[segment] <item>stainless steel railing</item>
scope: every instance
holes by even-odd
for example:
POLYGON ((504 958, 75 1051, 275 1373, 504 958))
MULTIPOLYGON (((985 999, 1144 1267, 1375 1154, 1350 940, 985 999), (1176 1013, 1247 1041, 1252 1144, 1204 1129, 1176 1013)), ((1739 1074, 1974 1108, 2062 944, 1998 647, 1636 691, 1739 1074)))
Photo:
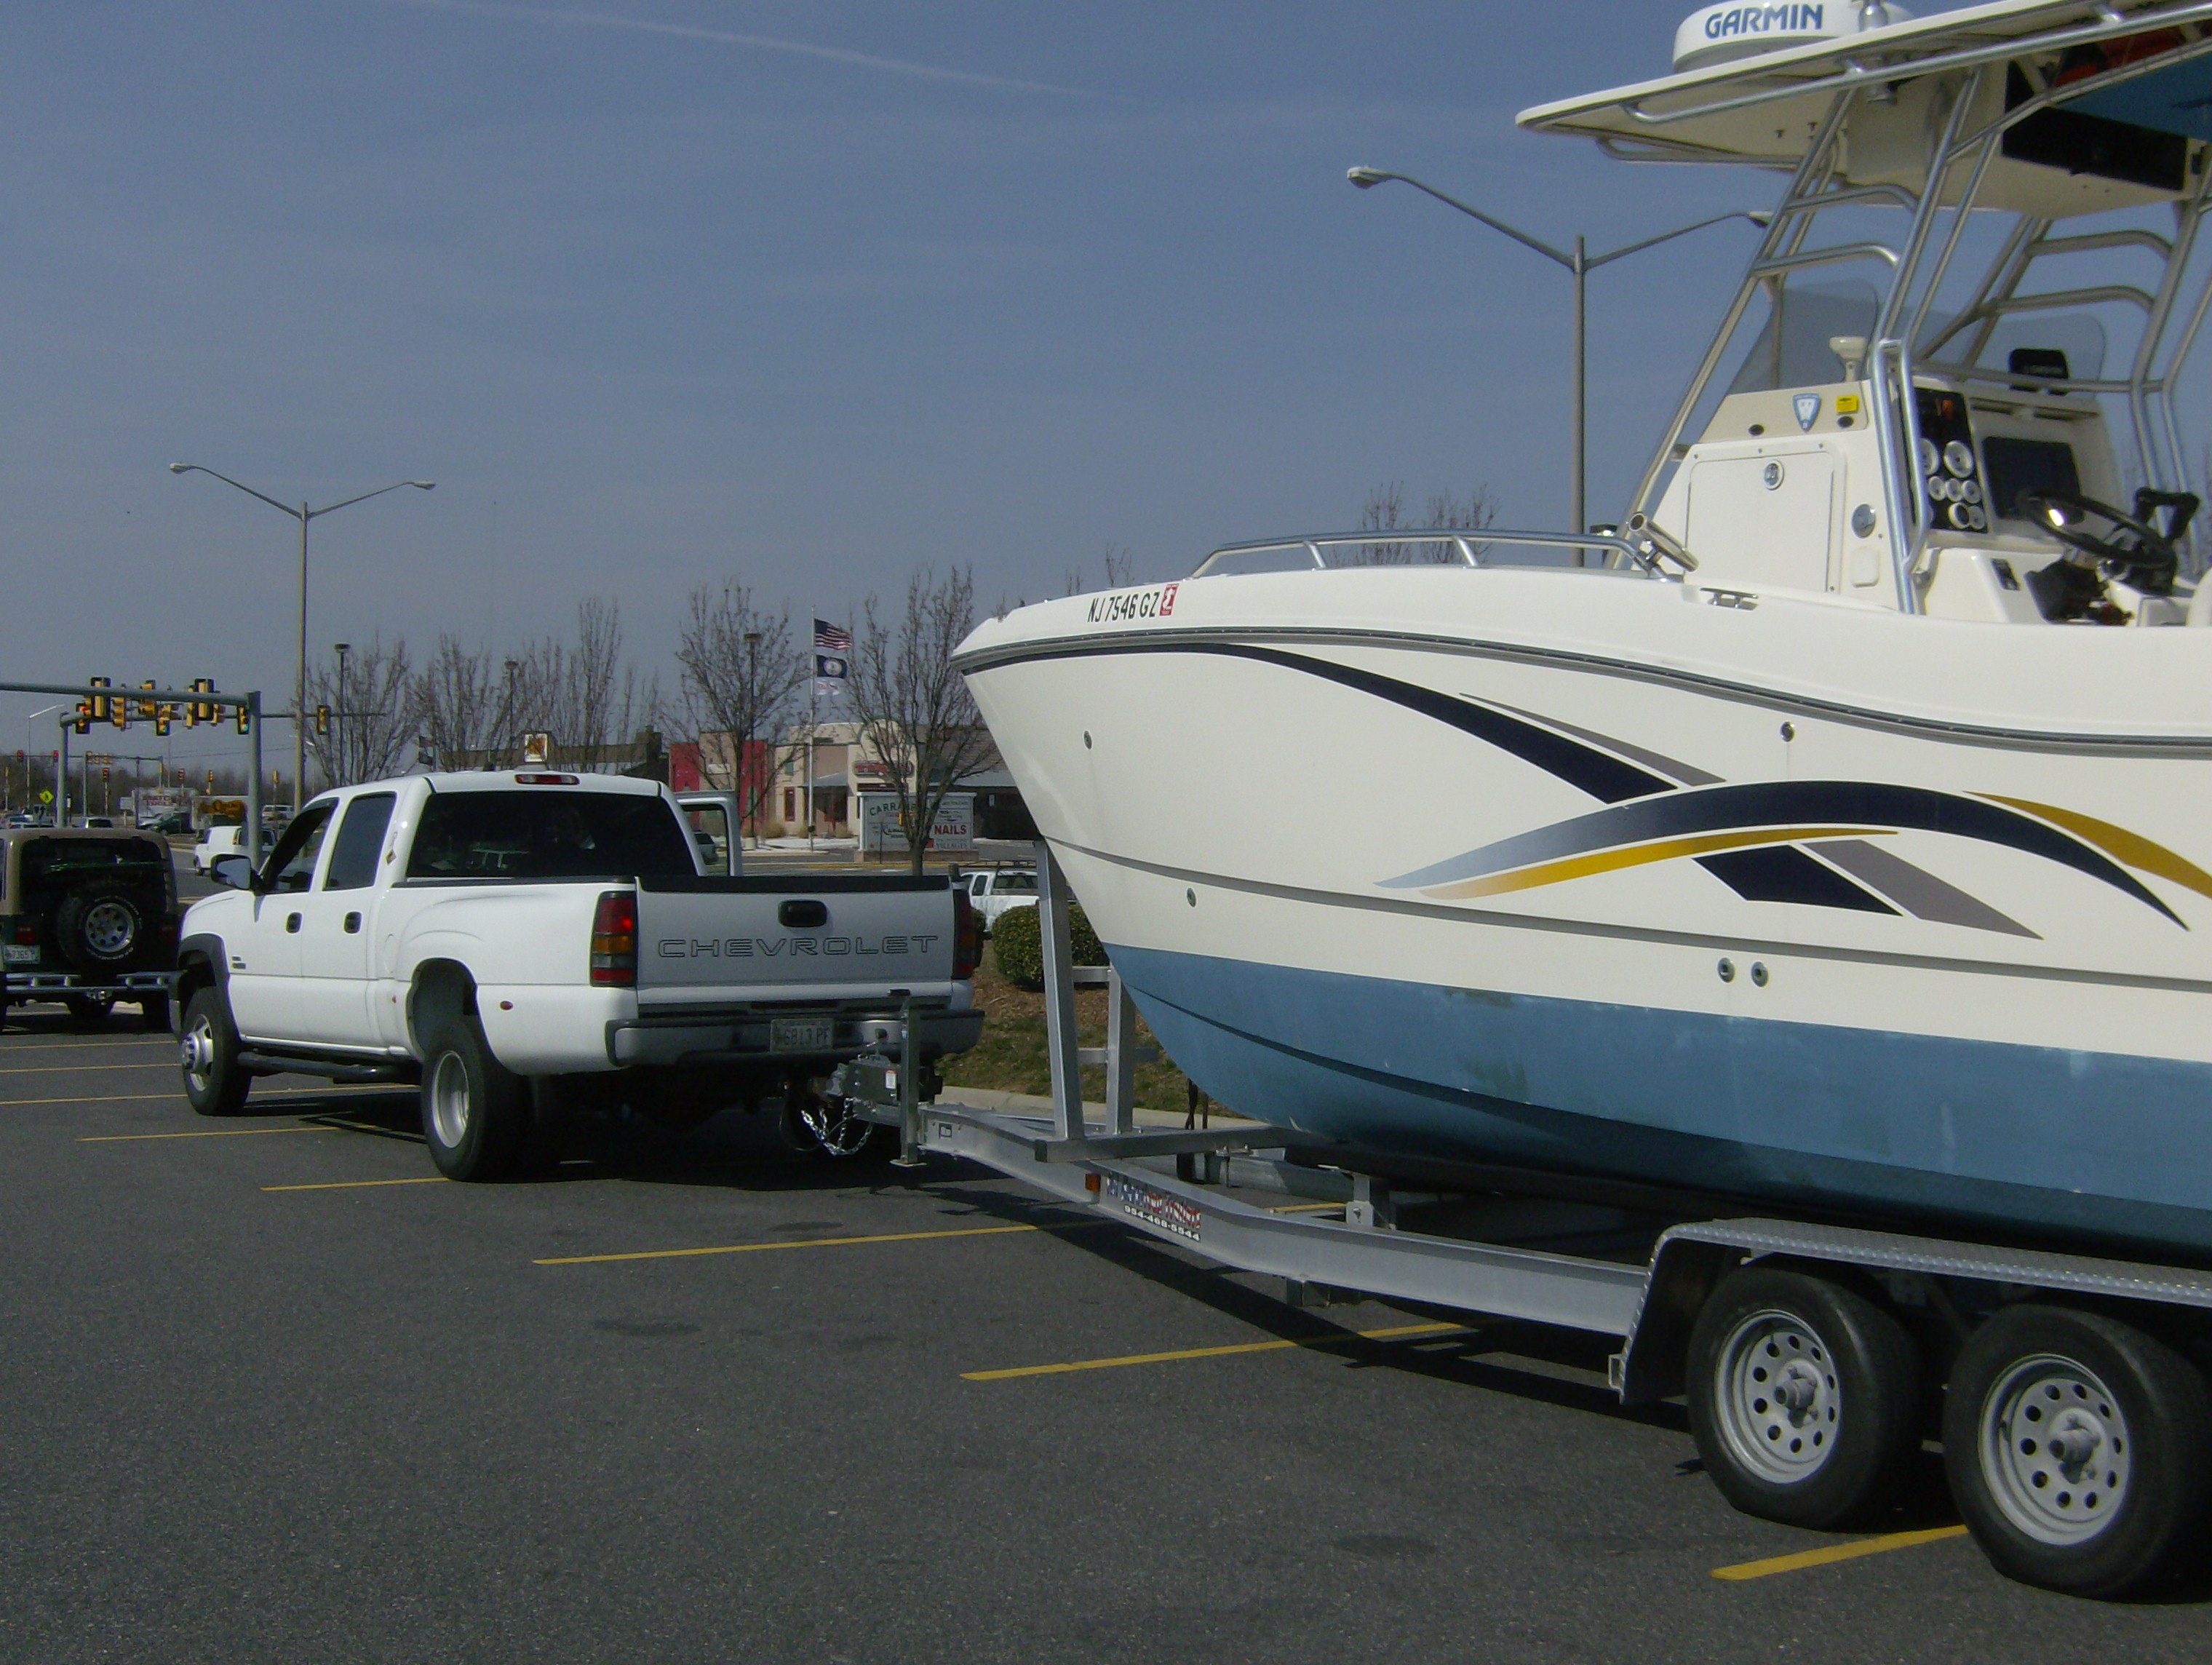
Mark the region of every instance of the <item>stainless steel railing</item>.
POLYGON ((1309 568, 1326 570, 1366 570, 1378 568, 1430 566, 1481 567, 1491 563, 1485 558, 1491 546, 1504 545, 1604 552, 1656 573, 1652 555, 1622 537, 1595 533, 1578 536, 1562 532, 1438 528, 1406 530, 1395 528, 1270 538, 1216 547, 1189 576, 1207 576, 1221 563, 1240 557, 1279 552, 1304 551, 1309 568), (1450 551, 1444 559, 1409 560, 1396 553, 1397 545, 1437 546, 1450 551), (1388 555, 1333 560, 1329 552, 1346 549, 1392 551, 1388 555))

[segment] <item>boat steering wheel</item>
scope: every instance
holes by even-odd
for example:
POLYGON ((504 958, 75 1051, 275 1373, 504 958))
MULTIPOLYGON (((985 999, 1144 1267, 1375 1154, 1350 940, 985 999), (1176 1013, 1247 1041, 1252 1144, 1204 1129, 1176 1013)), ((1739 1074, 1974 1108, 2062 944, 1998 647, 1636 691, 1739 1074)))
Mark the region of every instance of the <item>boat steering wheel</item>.
MULTIPOLYGON (((2155 506, 2139 505, 2139 514, 2132 515, 2106 503, 2075 494, 2048 491, 2025 495, 2020 501, 2029 516, 2069 550, 2067 559, 2081 567, 2100 568, 2107 577, 2119 578, 2144 592, 2162 592, 2169 589, 2179 567, 2179 555, 2172 538, 2143 517, 2155 511, 2155 506), (2090 529, 2095 521, 2106 523, 2101 532, 2090 529)), ((2189 517, 2184 514, 2173 529, 2177 536, 2189 517)))

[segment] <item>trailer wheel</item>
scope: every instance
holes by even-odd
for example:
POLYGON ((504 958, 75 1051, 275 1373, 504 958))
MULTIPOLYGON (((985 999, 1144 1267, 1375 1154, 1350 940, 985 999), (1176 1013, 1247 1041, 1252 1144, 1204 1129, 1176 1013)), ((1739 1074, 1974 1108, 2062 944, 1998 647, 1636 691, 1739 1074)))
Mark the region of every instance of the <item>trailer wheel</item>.
POLYGON ((447 1017, 434 1032, 423 1066, 422 1099, 424 1134, 435 1166, 448 1178, 459 1181, 492 1181, 512 1171, 524 1149, 530 1126, 526 1083, 497 1063, 475 1018, 457 1014, 447 1017))
POLYGON ((179 1048, 184 1090, 193 1109, 203 1115, 234 1115, 244 1109, 252 1079, 237 1062, 240 1043, 222 990, 211 983, 196 989, 186 1004, 179 1048))
POLYGON ((1848 1289, 1798 1273, 1754 1266, 1730 1275, 1707 1302, 1693 1329, 1689 1352, 1688 1404, 1693 1434, 1707 1472, 1729 1502, 1747 1513, 1793 1525, 1829 1529, 1856 1523, 1888 1500, 1904 1476, 1907 1457, 1917 1443, 1920 1370, 1917 1350, 1900 1323, 1888 1312, 1848 1289))
POLYGON ((1949 1381, 1943 1429, 1945 1460, 1954 1498, 1976 1540, 1999 1571, 2024 1583, 2079 1595, 2112 1598, 2155 1582, 2192 1541, 2212 1472, 2212 1399, 2203 1375, 2177 1352, 2128 1325, 2101 1315, 2027 1303, 2002 1310, 1966 1341, 1949 1381))

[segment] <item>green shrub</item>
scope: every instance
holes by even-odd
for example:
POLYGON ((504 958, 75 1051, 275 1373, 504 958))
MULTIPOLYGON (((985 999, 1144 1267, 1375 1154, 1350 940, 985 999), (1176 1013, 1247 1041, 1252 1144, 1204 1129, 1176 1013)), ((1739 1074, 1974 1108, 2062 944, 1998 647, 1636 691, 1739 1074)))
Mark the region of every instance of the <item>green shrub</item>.
MULTIPOLYGON (((991 934, 998 971, 1012 984, 1031 991, 1041 989, 1043 982, 1041 928, 1037 907, 1022 907, 1002 913, 991 934)), ((1075 965, 1102 966, 1108 963, 1103 949, 1079 903, 1070 907, 1072 960, 1075 965)))

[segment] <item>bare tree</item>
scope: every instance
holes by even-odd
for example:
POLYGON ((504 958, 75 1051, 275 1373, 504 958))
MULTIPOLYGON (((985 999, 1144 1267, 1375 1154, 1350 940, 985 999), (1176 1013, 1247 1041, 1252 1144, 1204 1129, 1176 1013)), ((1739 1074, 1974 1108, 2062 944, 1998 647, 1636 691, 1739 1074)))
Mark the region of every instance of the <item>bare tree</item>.
POLYGON ((747 767, 752 741, 773 737, 793 714, 811 669, 810 654, 795 641, 787 607, 775 615, 756 607, 747 587, 732 577, 717 589, 703 584, 690 592, 687 615, 680 627, 677 659, 682 670, 681 720, 684 732, 700 743, 702 770, 710 769, 708 735, 725 736, 733 752, 720 763, 728 781, 714 782, 738 794, 741 822, 752 827, 757 839, 761 803, 771 787, 771 771, 747 767))
POLYGON ((379 635, 365 647, 353 648, 343 660, 319 660, 309 667, 307 699, 311 711, 327 705, 332 715, 328 732, 319 732, 311 721, 307 737, 307 749, 329 785, 340 786, 389 776, 402 768, 417 729, 416 690, 404 637, 386 647, 379 635))
MULTIPOLYGON (((1103 578, 1099 588, 1109 591, 1128 586, 1133 582, 1133 560, 1132 553, 1125 548, 1109 543, 1102 553, 1103 578)), ((1070 596, 1086 592, 1085 562, 1079 562, 1066 574, 1064 595, 1070 596)))
POLYGON ((641 680, 635 666, 623 659, 618 603, 592 597, 578 605, 576 638, 571 642, 546 637, 501 665, 505 678, 498 709, 506 714, 493 744, 519 755, 523 734, 547 733, 561 763, 588 771, 611 768, 606 754, 612 742, 629 739, 656 717, 660 700, 657 678, 641 680))
POLYGON ((902 616, 887 625, 879 619, 878 599, 869 597, 856 641, 849 687, 860 740, 885 766, 885 788, 894 795, 915 874, 922 872, 928 831, 948 792, 996 758, 995 748, 963 678, 951 665, 952 654, 973 627, 975 609, 972 568, 956 567, 939 579, 931 568, 916 572, 910 579, 902 616))
POLYGON ((465 649, 452 635, 441 635, 434 655, 416 679, 416 702, 420 729, 439 768, 457 769, 467 759, 485 757, 495 743, 505 714, 502 697, 504 690, 489 648, 465 649))
MULTIPOLYGON (((1486 485, 1476 485, 1463 501, 1448 490, 1429 496, 1424 518, 1416 523, 1405 520, 1402 483, 1393 481, 1380 483, 1370 492, 1361 513, 1359 530, 1386 532, 1401 530, 1481 530, 1495 524, 1497 501, 1486 485)), ((1461 559, 1456 548, 1449 543, 1384 538, 1357 546, 1357 554, 1346 559, 1346 564, 1373 565, 1454 564, 1461 559)), ((1470 539, 1478 560, 1488 546, 1470 539)))

